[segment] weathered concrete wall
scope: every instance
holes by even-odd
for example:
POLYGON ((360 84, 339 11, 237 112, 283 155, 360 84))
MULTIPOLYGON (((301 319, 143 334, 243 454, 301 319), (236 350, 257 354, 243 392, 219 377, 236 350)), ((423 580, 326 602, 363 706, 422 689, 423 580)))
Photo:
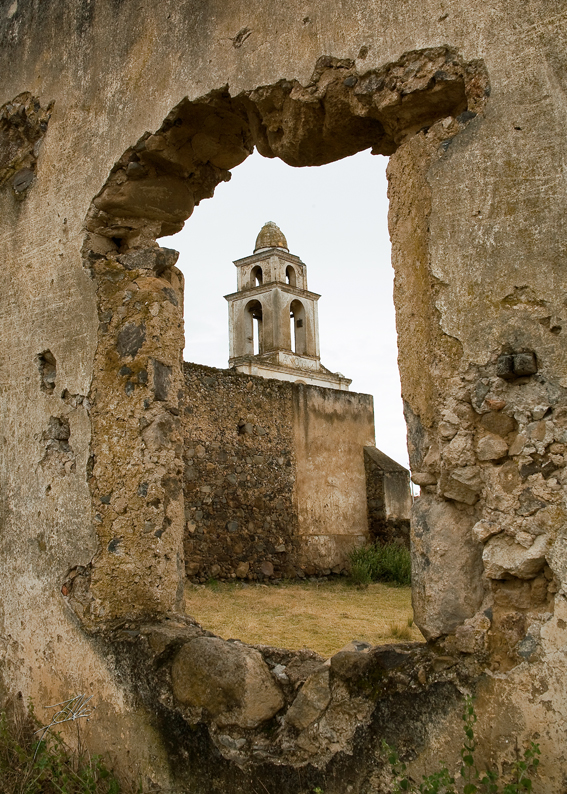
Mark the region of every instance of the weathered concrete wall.
POLYGON ((293 384, 293 410, 297 480, 296 485, 298 516, 298 531, 301 538, 305 563, 328 572, 335 568, 336 574, 343 569, 347 551, 352 547, 353 539, 361 546, 369 540, 366 498, 366 484, 363 447, 374 443, 374 425, 372 396, 297 384, 293 384))
MULTIPOLYGON (((39 705, 83 691, 94 692, 98 717, 88 725, 90 747, 115 753, 122 767, 167 784, 190 732, 196 757, 193 790, 211 791, 222 779, 252 786, 256 778, 280 791, 305 792, 317 784, 327 792, 387 791, 377 752, 380 724, 398 725, 397 741, 414 771, 425 770, 438 750, 453 754, 458 690, 477 686, 482 750, 486 758, 512 758, 516 734, 520 743, 537 734, 542 747, 541 780, 535 790, 563 794, 565 691, 565 196, 567 30, 564 6, 555 0, 160 3, 154 6, 108 0, 5 0, 0 4, 1 578, 2 687, 32 696, 39 705), (176 229, 253 146, 298 167, 318 164, 370 147, 390 155, 390 215, 401 379, 409 427, 412 468, 423 489, 413 525, 416 619, 441 656, 430 663, 461 670, 462 656, 478 661, 469 674, 456 674, 449 684, 424 674, 413 679, 397 661, 389 691, 376 690, 370 681, 373 715, 358 719, 357 741, 330 749, 320 770, 299 777, 295 745, 288 765, 265 756, 221 763, 208 743, 213 728, 205 721, 192 732, 180 706, 165 712, 134 674, 132 644, 143 619, 169 625, 163 614, 177 604, 183 566, 182 459, 176 453, 179 412, 174 390, 161 412, 154 381, 171 369, 170 385, 182 384, 180 315, 166 319, 166 290, 180 288, 173 265, 117 260, 135 249, 152 248, 156 235, 176 229), (125 326, 145 325, 145 339, 134 357, 116 345, 125 326), (15 113, 13 101, 27 91, 40 102, 28 118, 15 113), (108 505, 110 472, 125 501, 108 505), (161 130, 144 154, 135 148, 146 132, 161 130), (190 157, 173 135, 190 128, 190 157), (134 482, 153 484, 155 495, 133 494, 134 482), (123 365, 140 376, 127 395, 123 365), (127 637, 121 647, 109 631, 120 621, 127 637), (156 303, 160 331, 148 334, 156 303), (145 536, 144 526, 157 518, 159 525, 145 536)), ((167 653, 155 663, 169 669, 167 653)))

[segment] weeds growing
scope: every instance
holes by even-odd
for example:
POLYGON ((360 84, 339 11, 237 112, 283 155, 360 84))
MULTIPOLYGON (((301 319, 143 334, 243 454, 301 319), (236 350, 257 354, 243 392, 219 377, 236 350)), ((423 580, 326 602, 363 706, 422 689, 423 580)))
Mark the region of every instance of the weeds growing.
POLYGON ((377 543, 373 545, 355 549, 349 554, 350 568, 350 579, 354 584, 363 586, 375 582, 389 582, 406 586, 411 584, 411 563, 410 552, 406 547, 396 543, 382 544, 377 543))
POLYGON ((445 763, 438 771, 422 777, 422 783, 415 783, 406 774, 407 767, 399 758, 398 753, 383 741, 383 749, 387 755, 393 776, 394 787, 391 794, 418 794, 481 794, 524 794, 532 791, 532 775, 537 774, 540 751, 539 746, 533 742, 518 757, 512 766, 511 779, 500 788, 497 771, 489 770, 479 772, 474 757, 476 746, 474 727, 477 720, 472 697, 466 696, 463 717, 465 735, 460 753, 461 757, 461 764, 457 780, 449 772, 445 763))
POLYGON ((34 715, 31 703, 27 715, 18 707, 0 712, 0 791, 4 794, 120 794, 123 790, 115 777, 108 769, 99 756, 91 756, 78 741, 78 750, 71 750, 59 735, 50 731, 39 741, 37 730, 39 725, 34 715))
POLYGON ((392 636, 398 639, 403 640, 411 640, 412 638, 411 626, 408 618, 408 624, 404 625, 400 625, 395 623, 390 623, 390 632, 392 636))

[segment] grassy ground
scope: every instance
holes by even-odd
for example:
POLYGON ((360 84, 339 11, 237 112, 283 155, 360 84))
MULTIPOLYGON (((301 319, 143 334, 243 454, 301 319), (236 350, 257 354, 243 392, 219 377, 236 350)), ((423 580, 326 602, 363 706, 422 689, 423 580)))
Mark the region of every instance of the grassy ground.
POLYGON ((343 581, 331 581, 321 583, 284 583, 277 586, 212 583, 206 586, 188 585, 186 589, 186 611, 208 629, 226 639, 235 638, 253 644, 265 644, 293 649, 308 647, 326 657, 332 655, 354 639, 376 644, 423 639, 419 631, 412 623, 411 588, 372 583, 365 589, 357 589, 343 581))

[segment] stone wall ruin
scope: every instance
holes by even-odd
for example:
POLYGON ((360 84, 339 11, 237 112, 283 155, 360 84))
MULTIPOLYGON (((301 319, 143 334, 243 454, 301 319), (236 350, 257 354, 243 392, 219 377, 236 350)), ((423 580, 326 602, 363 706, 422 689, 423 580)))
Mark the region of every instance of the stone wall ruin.
POLYGON ((226 90, 215 91, 195 102, 184 100, 171 111, 157 134, 145 134, 121 156, 89 210, 84 248, 85 266, 97 285, 99 308, 99 340, 90 397, 92 429, 91 454, 93 465, 90 481, 101 551, 92 566, 90 614, 103 616, 103 625, 113 618, 140 615, 157 608, 173 609, 179 602, 178 573, 182 559, 183 526, 180 397, 182 386, 181 276, 175 265, 176 254, 157 247, 154 238, 176 232, 201 199, 211 197, 217 183, 230 177, 227 168, 237 166, 256 146, 264 156, 279 156, 291 165, 317 165, 371 146, 375 153, 389 154, 406 130, 424 129, 449 141, 476 116, 487 97, 487 80, 481 65, 461 65, 454 52, 441 48, 407 56, 377 72, 358 75, 353 62, 324 57, 319 60, 308 88, 287 80, 233 99, 226 90), (117 520, 114 509, 108 512, 108 528, 100 505, 103 498, 117 498, 126 518, 117 520), (168 374, 160 395, 155 391, 158 367, 168 374), (451 124, 429 131, 436 118, 447 118, 452 111, 451 124), (128 472, 128 481, 114 483, 117 471, 128 472), (393 96, 401 97, 401 110, 391 111, 393 96), (115 583, 117 577, 125 597, 116 600, 115 583), (151 527, 141 538, 136 527, 151 527), (431 103, 424 102, 423 94, 431 91, 431 103), (121 418, 120 430, 116 436, 117 418, 121 418))
MULTIPOLYGON (((210 578, 264 580, 347 573, 350 549, 369 542, 370 525, 367 508, 367 491, 384 493, 384 481, 390 476, 381 469, 365 470, 365 450, 380 452, 369 445, 375 440, 372 396, 240 374, 232 369, 225 370, 184 363, 186 389, 182 407, 185 469, 184 478, 185 518, 184 548, 186 572, 192 581, 205 582, 210 578)), ((391 512, 392 490, 387 483, 388 505, 374 498, 372 527, 381 527, 380 535, 395 536, 409 521, 409 473, 391 460, 397 469, 401 487, 397 517, 391 512)))
POLYGON ((514 744, 536 736, 543 750, 539 792, 562 794, 565 784, 563 750, 565 650, 565 350, 562 340, 566 196, 563 182, 566 51, 564 12, 549 0, 532 5, 512 0, 497 13, 483 3, 389 2, 273 6, 254 2, 202 6, 166 1, 151 9, 111 0, 68 3, 21 0, 0 5, 0 137, 2 241, 3 245, 0 385, 3 437, 0 488, 2 527, 0 645, 3 690, 52 703, 83 690, 96 695, 97 715, 85 737, 92 750, 109 749, 121 771, 176 791, 249 790, 351 792, 388 792, 387 770, 377 748, 383 735, 398 747, 415 775, 429 769, 439 753, 452 758, 462 692, 476 691, 481 754, 486 761, 512 761, 514 744), (414 478, 423 488, 412 523, 415 613, 428 645, 342 651, 327 662, 300 653, 243 646, 215 638, 181 614, 183 577, 182 284, 175 253, 156 245, 157 237, 174 232, 254 148, 294 166, 314 166, 370 148, 389 157, 390 213, 401 376, 414 478), (193 684, 199 651, 211 659, 211 698, 193 684), (258 694, 268 691, 273 716, 257 710, 258 694))

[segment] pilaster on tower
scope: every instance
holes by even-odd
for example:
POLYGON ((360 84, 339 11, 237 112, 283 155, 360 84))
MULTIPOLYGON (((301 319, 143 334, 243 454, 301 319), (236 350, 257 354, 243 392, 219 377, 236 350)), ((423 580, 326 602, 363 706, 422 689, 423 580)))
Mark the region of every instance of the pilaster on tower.
POLYGON ((348 390, 351 380, 338 373, 329 372, 320 362, 318 315, 317 303, 321 295, 308 291, 306 267, 300 258, 289 252, 287 240, 277 225, 270 221, 265 224, 258 235, 253 254, 233 262, 237 268, 237 292, 225 296, 229 306, 229 337, 230 341, 229 366, 241 372, 268 378, 273 378, 344 390, 348 390))

